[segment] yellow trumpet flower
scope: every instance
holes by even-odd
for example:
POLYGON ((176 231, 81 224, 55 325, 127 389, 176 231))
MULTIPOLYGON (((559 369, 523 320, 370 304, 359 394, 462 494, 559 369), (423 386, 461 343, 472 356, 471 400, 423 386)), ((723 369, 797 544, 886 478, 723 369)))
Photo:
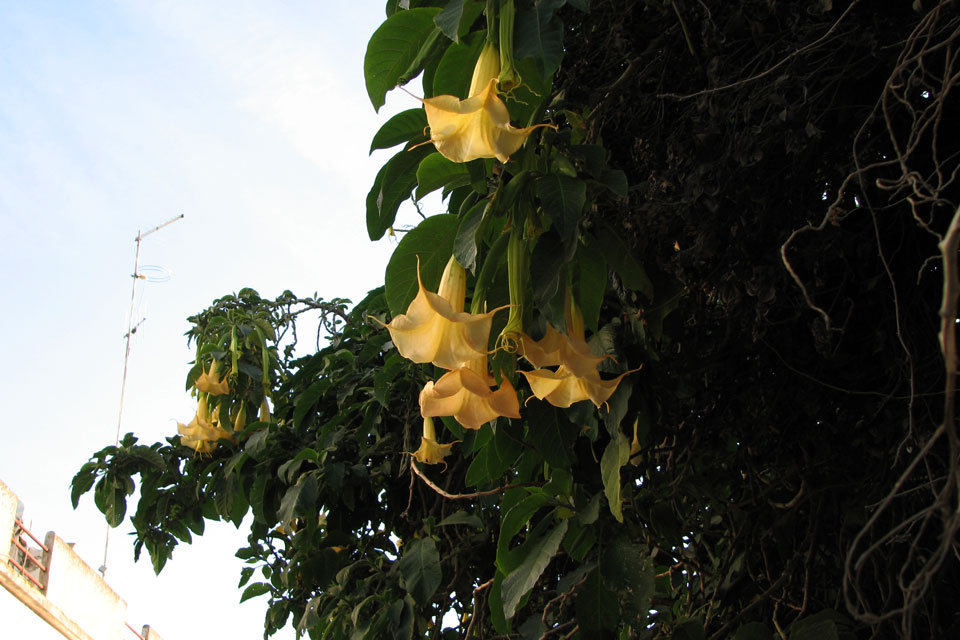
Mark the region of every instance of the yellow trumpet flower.
POLYGON ((533 371, 520 371, 525 377, 535 397, 561 408, 566 408, 577 402, 588 399, 599 408, 606 402, 616 389, 624 376, 637 370, 628 371, 611 380, 602 380, 596 370, 587 375, 578 376, 562 365, 555 371, 540 369, 533 371))
POLYGON ((605 359, 612 356, 595 356, 583 337, 569 337, 562 334, 548 323, 545 336, 539 341, 535 341, 525 334, 521 334, 521 354, 532 364, 538 368, 561 365, 568 371, 578 376, 585 376, 595 371, 598 364, 605 359))
POLYGON ((423 434, 420 447, 416 452, 410 453, 415 459, 424 464, 444 464, 444 471, 448 465, 443 459, 451 454, 450 450, 455 442, 447 444, 437 444, 433 417, 424 417, 423 434))
POLYGON ((509 379, 504 378, 500 388, 495 391, 490 388, 496 383, 487 371, 487 356, 483 356, 447 373, 435 383, 431 381, 427 382, 420 394, 421 414, 427 417, 452 416, 465 428, 477 430, 486 423, 500 416, 514 418, 520 418, 518 397, 509 379))
POLYGON ((195 380, 194 385, 198 391, 215 395, 224 395, 230 392, 227 380, 227 376, 218 377, 218 363, 215 358, 211 363, 208 371, 204 372, 195 380))
POLYGON ((440 95, 422 100, 424 106, 433 144, 442 155, 455 162, 466 162, 479 158, 496 158, 505 163, 523 144, 532 131, 539 127, 553 125, 542 124, 521 128, 512 127, 506 106, 497 94, 496 86, 500 68, 499 55, 495 45, 488 42, 483 49, 475 67, 468 98, 463 100, 451 95, 440 95))
POLYGON ((464 312, 466 281, 465 271, 455 258, 451 257, 442 276, 440 286, 436 294, 426 291, 417 268, 419 291, 405 313, 394 318, 386 327, 399 353, 415 363, 431 363, 445 369, 456 369, 463 363, 486 354, 493 315, 498 309, 482 314, 472 314, 464 312))
POLYGON ((197 412, 193 420, 188 424, 178 423, 178 432, 181 436, 181 445, 194 449, 198 453, 210 453, 216 448, 218 439, 232 439, 231 434, 220 426, 219 415, 219 406, 211 415, 208 408, 206 395, 201 394, 198 404, 197 412))
POLYGON ((539 368, 533 371, 522 371, 535 397, 561 408, 566 408, 577 402, 590 399, 598 408, 608 401, 624 376, 637 370, 628 371, 611 380, 601 379, 596 367, 601 361, 610 356, 597 356, 593 354, 585 340, 585 332, 582 314, 568 292, 566 303, 566 322, 569 335, 565 336, 549 325, 543 339, 535 341, 525 334, 521 336, 521 347, 524 357, 536 367, 559 365, 555 371, 539 368))

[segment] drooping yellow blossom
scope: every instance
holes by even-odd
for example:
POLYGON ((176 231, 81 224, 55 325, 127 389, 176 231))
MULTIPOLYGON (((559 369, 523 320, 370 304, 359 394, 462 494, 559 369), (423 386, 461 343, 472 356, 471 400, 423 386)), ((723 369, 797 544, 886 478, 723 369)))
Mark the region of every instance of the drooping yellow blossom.
POLYGON ((424 417, 423 432, 420 448, 417 451, 410 454, 418 461, 425 464, 443 464, 445 470, 447 465, 443 459, 451 454, 450 450, 454 443, 444 444, 437 444, 433 417, 424 417))
POLYGON ((599 408, 610 398, 624 376, 637 370, 625 372, 610 380, 602 380, 597 371, 581 376, 576 375, 561 364, 555 372, 547 369, 538 369, 534 371, 520 371, 526 378, 535 397, 561 408, 567 408, 576 402, 589 399, 599 408))
POLYGON ((499 55, 495 45, 488 42, 483 49, 475 67, 468 98, 463 100, 451 95, 441 95, 423 100, 433 144, 442 155, 455 162, 465 162, 479 158, 496 158, 506 163, 510 155, 518 150, 532 131, 539 127, 552 125, 543 124, 520 128, 513 127, 510 123, 510 117, 506 106, 496 93, 497 77, 500 71, 499 55))
POLYGON ((194 384, 198 391, 214 395, 224 395, 230 392, 227 380, 227 376, 218 377, 218 363, 216 359, 213 359, 208 370, 200 374, 195 381, 194 384))
POLYGON ((568 291, 566 303, 566 322, 569 335, 564 336, 548 324, 546 336, 539 341, 534 341, 526 335, 522 336, 521 346, 525 358, 537 367, 560 365, 555 371, 539 368, 534 371, 521 371, 527 380, 535 397, 565 409, 576 402, 588 399, 598 407, 602 406, 614 392, 624 376, 637 370, 628 371, 611 380, 601 379, 596 367, 606 356, 593 355, 584 337, 585 333, 582 314, 572 299, 568 291))
POLYGON ((178 423, 178 432, 181 436, 181 445, 194 449, 197 453, 210 453, 216 448, 218 439, 231 439, 231 434, 220 426, 219 415, 219 407, 211 414, 208 408, 206 395, 201 393, 198 405, 197 412, 193 420, 188 424, 178 423))
POLYGON ((500 388, 494 391, 490 387, 496 383, 487 371, 487 356, 483 355, 461 367, 447 373, 436 382, 428 381, 420 393, 421 414, 428 417, 453 416, 463 427, 474 430, 497 417, 520 418, 519 403, 515 390, 508 379, 504 378, 500 388))
POLYGON ((538 368, 560 365, 575 375, 584 376, 596 371, 597 364, 611 356, 597 356, 592 353, 588 344, 582 337, 569 337, 557 331, 552 325, 548 324, 545 336, 539 341, 535 341, 525 334, 521 334, 521 342, 520 353, 532 364, 538 368))
POLYGON ((465 270, 452 256, 444 271, 438 292, 434 294, 425 290, 417 268, 419 291, 405 313, 396 317, 386 326, 396 347, 400 354, 416 363, 431 363, 445 369, 456 369, 463 363, 486 354, 493 315, 498 309, 482 314, 472 314, 464 312, 466 281, 465 270))
POLYGON ((241 405, 234 418, 233 426, 235 431, 241 431, 245 427, 246 423, 246 406, 245 402, 241 402, 241 405))
POLYGON ((264 396, 259 411, 258 420, 262 422, 267 422, 271 421, 271 416, 269 404, 266 396, 264 396))

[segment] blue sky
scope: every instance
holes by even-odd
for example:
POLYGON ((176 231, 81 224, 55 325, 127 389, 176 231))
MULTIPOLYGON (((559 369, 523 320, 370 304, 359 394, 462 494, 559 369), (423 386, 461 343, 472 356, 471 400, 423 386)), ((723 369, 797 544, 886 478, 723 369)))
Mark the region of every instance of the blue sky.
MULTIPOLYGON (((396 91, 377 115, 363 89, 362 60, 366 41, 384 17, 382 0, 344 3, 212 1, 74 2, 0 0, 0 282, 5 310, 0 316, 0 382, 5 392, 4 446, 0 448, 0 478, 23 499, 37 531, 57 530, 94 568, 102 563, 105 524, 87 495, 75 513, 69 505, 69 480, 92 452, 114 441, 136 234, 182 213, 186 217, 144 240, 140 262, 170 271, 170 281, 141 287, 134 321, 144 320, 133 341, 122 431, 134 431, 146 444, 176 433, 176 422, 191 419, 194 406, 182 387, 192 354, 185 345, 186 317, 206 307, 215 298, 249 285, 269 297, 284 291, 357 300, 380 283, 393 244, 367 240, 363 219, 364 197, 387 151, 368 158, 369 139, 391 113, 417 105, 408 95, 396 91)), ((237 604, 240 561, 231 556, 243 539, 230 525, 217 526, 192 546, 181 545, 158 580, 145 559, 133 566, 128 523, 112 533, 107 580, 129 603, 128 621, 136 628, 147 622, 168 638, 260 637, 263 599, 237 604)))

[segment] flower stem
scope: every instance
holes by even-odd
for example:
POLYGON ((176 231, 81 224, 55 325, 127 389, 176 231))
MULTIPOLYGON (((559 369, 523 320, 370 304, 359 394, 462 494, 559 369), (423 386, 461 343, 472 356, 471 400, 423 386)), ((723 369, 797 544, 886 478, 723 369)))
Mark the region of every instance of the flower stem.
POLYGON ((524 298, 525 288, 525 275, 528 269, 526 244, 523 239, 523 230, 520 224, 514 224, 510 231, 507 249, 508 282, 509 286, 510 306, 509 316, 506 324, 500 335, 499 341, 505 350, 511 353, 516 352, 523 329, 524 298))

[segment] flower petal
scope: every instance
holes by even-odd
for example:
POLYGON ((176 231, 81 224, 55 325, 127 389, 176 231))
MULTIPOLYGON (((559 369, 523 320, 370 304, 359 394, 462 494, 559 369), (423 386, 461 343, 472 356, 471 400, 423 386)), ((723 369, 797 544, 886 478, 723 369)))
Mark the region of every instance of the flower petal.
POLYGON ((427 382, 420 394, 421 414, 426 417, 452 416, 465 428, 478 429, 484 424, 499 416, 519 418, 519 403, 514 388, 506 378, 498 390, 492 391, 484 377, 467 367, 462 367, 446 373, 437 383, 427 382))
POLYGON ((586 341, 581 338, 572 338, 558 332, 553 326, 548 324, 545 336, 539 341, 535 341, 525 334, 521 335, 521 345, 522 355, 537 368, 561 365, 577 376, 586 376, 594 373, 598 364, 605 359, 612 356, 595 356, 586 341))
POLYGON ((431 135, 431 140, 440 153, 454 162, 465 162, 479 158, 496 158, 505 163, 513 153, 517 151, 534 129, 547 125, 543 124, 522 128, 510 126, 508 109, 496 93, 496 78, 491 78, 483 90, 464 100, 448 95, 437 96, 423 100, 431 135))
POLYGON ((445 369, 456 369, 463 363, 486 354, 494 310, 484 314, 473 314, 455 311, 450 302, 438 295, 425 290, 418 270, 419 291, 404 314, 397 316, 386 326, 397 349, 401 355, 417 363, 431 363, 445 369))

